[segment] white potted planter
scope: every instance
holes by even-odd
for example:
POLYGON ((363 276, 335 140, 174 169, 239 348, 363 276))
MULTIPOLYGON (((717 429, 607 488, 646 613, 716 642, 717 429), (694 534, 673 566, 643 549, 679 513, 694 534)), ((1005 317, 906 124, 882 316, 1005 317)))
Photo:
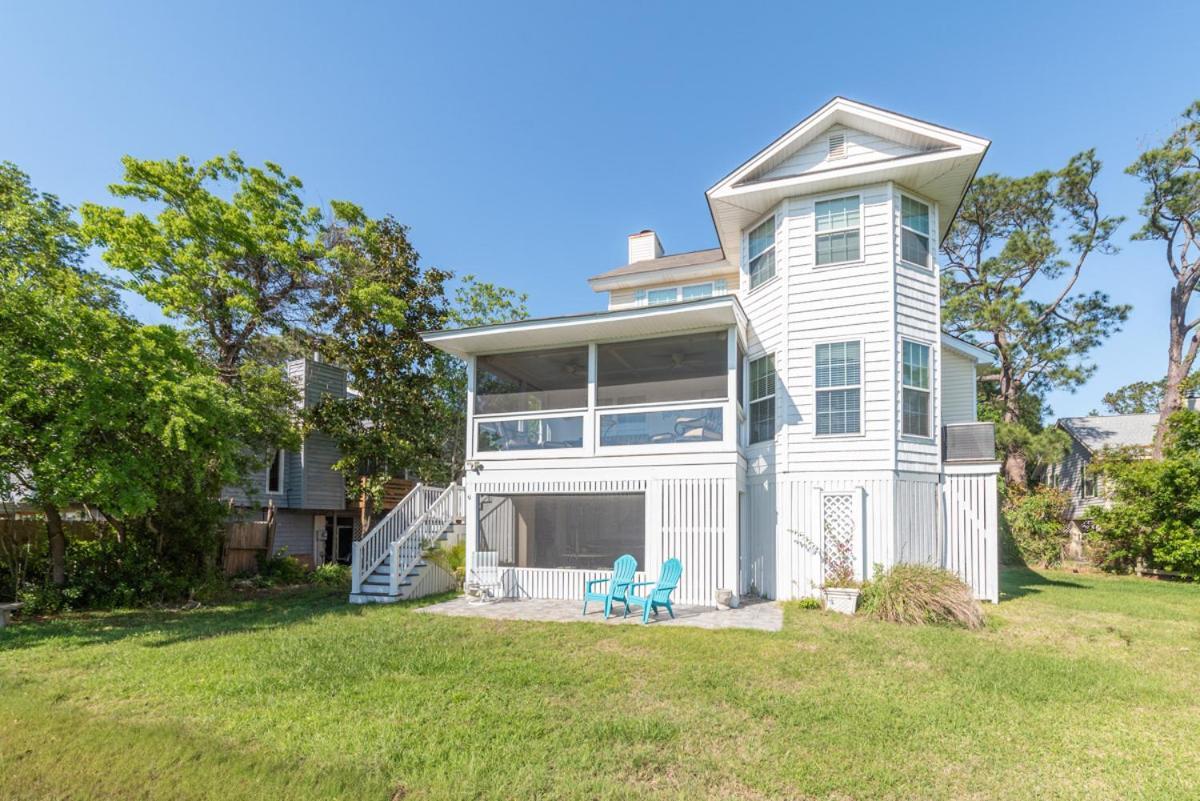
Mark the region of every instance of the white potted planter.
POLYGON ((718 589, 716 592, 716 599, 718 610, 727 610, 739 607, 739 599, 731 590, 725 589, 718 589))
POLYGON ((855 614, 860 596, 860 589, 848 587, 827 587, 822 590, 825 606, 827 610, 849 615, 855 614))

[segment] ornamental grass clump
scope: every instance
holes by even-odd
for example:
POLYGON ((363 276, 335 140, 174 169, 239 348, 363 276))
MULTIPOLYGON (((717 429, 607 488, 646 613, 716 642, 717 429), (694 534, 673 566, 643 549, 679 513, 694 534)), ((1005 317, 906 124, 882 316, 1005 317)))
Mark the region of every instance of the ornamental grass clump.
POLYGON ((949 571, 931 566, 916 564, 898 564, 887 570, 880 572, 863 590, 860 609, 873 619, 913 625, 929 625, 948 624, 975 630, 983 627, 982 609, 972 594, 970 587, 949 571))

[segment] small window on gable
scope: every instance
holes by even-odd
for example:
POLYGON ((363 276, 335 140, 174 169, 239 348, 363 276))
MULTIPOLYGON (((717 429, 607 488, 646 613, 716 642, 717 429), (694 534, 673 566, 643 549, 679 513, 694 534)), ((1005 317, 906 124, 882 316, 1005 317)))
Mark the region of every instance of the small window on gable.
POLYGON ((748 241, 749 250, 748 254, 750 285, 751 290, 775 276, 775 223, 773 215, 749 233, 748 241))
POLYGON ((277 494, 283 492, 284 476, 283 472, 284 466, 284 453, 282 449, 275 450, 275 452, 267 473, 267 486, 266 488, 268 493, 277 494))
POLYGON ((931 268, 930 227, 930 206, 902 194, 901 199, 901 257, 905 262, 931 268))
POLYGON ((684 286, 681 291, 683 301, 696 300, 711 297, 714 292, 714 286, 712 282, 699 284, 684 286))
POLYGON ((837 263, 858 261, 860 257, 860 201, 858 196, 819 201, 814 205, 815 216, 814 223, 816 232, 815 251, 815 262, 818 266, 837 263))
POLYGON ((846 154, 845 141, 845 133, 836 133, 830 135, 828 139, 828 159, 832 160, 845 158, 846 154))

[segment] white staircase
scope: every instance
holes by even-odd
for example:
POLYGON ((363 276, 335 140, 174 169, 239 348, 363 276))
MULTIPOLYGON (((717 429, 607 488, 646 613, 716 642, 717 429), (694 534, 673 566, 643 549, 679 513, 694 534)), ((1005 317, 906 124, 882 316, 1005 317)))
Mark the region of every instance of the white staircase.
POLYGON ((352 558, 352 586, 349 603, 388 603, 452 589, 454 579, 438 566, 428 563, 424 556, 428 548, 445 539, 463 518, 464 494, 461 485, 453 484, 444 488, 418 484, 361 539, 354 543, 352 558))

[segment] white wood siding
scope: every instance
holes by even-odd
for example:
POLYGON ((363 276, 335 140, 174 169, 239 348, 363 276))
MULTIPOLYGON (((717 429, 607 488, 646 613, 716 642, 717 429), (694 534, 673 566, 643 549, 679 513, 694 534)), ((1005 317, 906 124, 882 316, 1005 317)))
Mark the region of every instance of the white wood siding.
POLYGON ((779 521, 776 494, 776 484, 774 480, 748 480, 744 502, 746 506, 745 525, 742 535, 742 592, 747 593, 754 589, 763 597, 774 598, 778 595, 776 580, 777 534, 779 521))
POLYGON ((898 475, 895 488, 896 510, 895 562, 938 564, 939 551, 938 544, 939 484, 936 476, 919 473, 898 475))
MULTIPOLYGON (((892 205, 894 212, 892 222, 893 248, 895 254, 896 386, 894 427, 896 439, 897 470, 938 472, 940 464, 940 442, 942 417, 939 380, 942 354, 940 343, 940 288, 936 268, 924 269, 901 262, 901 196, 905 194, 930 206, 930 232, 938 231, 938 210, 936 205, 920 195, 893 187, 892 205), (905 339, 927 345, 930 349, 932 390, 931 397, 931 436, 927 438, 903 435, 901 426, 902 404, 902 344, 905 339)), ((931 233, 930 244, 935 251, 936 234, 931 233)))
POLYGON ((831 126, 811 142, 762 176, 767 179, 798 175, 811 171, 863 164, 920 152, 917 148, 910 146, 863 131, 838 124, 831 126), (845 157, 833 160, 828 159, 828 137, 836 132, 845 135, 845 157))
POLYGON ((942 352, 940 383, 941 389, 942 419, 943 424, 974 422, 977 420, 977 405, 975 360, 943 347, 942 352))
MULTIPOLYGON (((782 360, 786 384, 781 399, 786 415, 786 465, 789 470, 859 471, 892 468, 895 431, 895 410, 892 375, 895 368, 895 335, 892 322, 891 207, 889 188, 881 185, 830 195, 792 199, 786 205, 787 270, 786 358, 782 360), (854 340, 862 341, 862 434, 821 438, 815 434, 815 346, 819 343, 854 340), (814 204, 817 199, 859 194, 862 225, 860 262, 817 267, 814 263, 814 204)), ((748 311, 752 328, 758 323, 748 311)))

